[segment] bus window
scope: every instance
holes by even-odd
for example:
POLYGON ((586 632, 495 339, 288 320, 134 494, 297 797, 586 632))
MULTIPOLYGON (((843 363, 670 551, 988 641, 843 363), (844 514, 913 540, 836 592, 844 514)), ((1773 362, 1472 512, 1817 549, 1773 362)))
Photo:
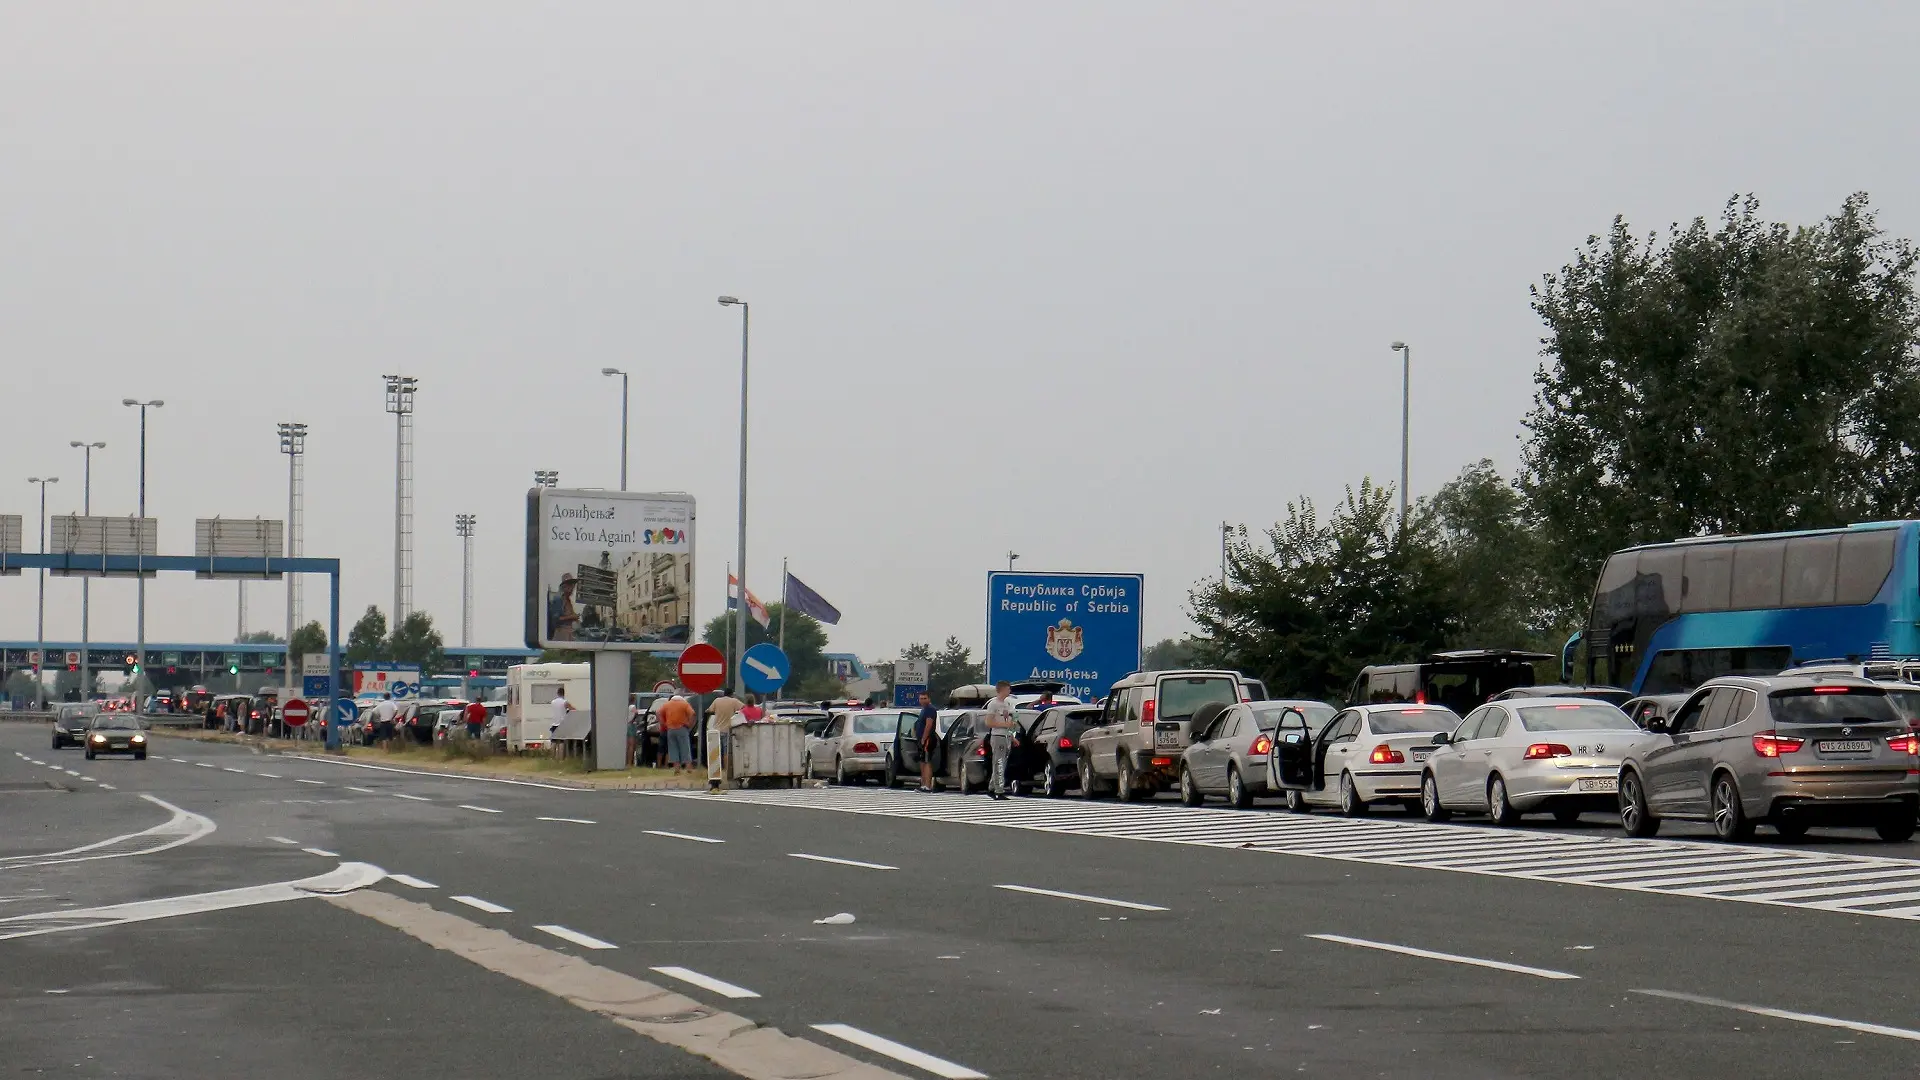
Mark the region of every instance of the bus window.
POLYGON ((1784 540, 1751 542, 1732 545, 1733 555, 1730 607, 1734 609, 1780 608, 1782 593, 1782 570, 1787 544, 1784 540))
POLYGON ((1789 607, 1825 605, 1834 603, 1837 562, 1841 539, 1837 535, 1797 537, 1788 542, 1784 565, 1782 603, 1789 607))
POLYGON ((1838 574, 1835 599, 1837 603, 1851 605, 1871 603, 1885 582, 1893 566, 1895 531, 1890 529, 1848 532, 1841 535, 1838 574))
POLYGON ((1692 546, 1685 549, 1681 608, 1683 612, 1721 611, 1728 609, 1731 575, 1731 545, 1715 544, 1692 546))
POLYGON ((1783 646, 1733 649, 1665 650, 1654 655, 1639 693, 1646 695, 1688 692, 1709 679, 1725 675, 1775 675, 1791 664, 1791 649, 1783 646))

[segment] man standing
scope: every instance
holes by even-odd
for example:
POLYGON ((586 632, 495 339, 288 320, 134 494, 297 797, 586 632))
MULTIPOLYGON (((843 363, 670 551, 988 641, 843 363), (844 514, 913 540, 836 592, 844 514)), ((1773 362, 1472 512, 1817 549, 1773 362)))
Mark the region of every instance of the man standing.
POLYGON ((919 790, 923 792, 934 792, 932 777, 934 748, 938 745, 937 713, 929 693, 923 690, 919 694, 919 714, 912 732, 921 749, 921 775, 922 783, 919 790))
POLYGON ((693 758, 691 746, 690 733, 694 718, 694 709, 683 696, 675 695, 662 705, 660 715, 660 728, 666 743, 668 762, 671 769, 677 773, 691 767, 693 758))
POLYGON ((1006 766, 1017 724, 1014 715, 1014 706, 1010 696, 1011 684, 1004 680, 996 683, 995 696, 985 706, 985 718, 992 758, 992 770, 989 785, 990 795, 996 800, 1006 800, 1006 766))
POLYGON ((390 691, 384 694, 374 711, 375 744, 389 749, 395 733, 395 718, 398 708, 390 691))
POLYGON ((466 725, 467 737, 471 740, 476 740, 483 737, 487 719, 487 711, 485 705, 477 700, 468 704, 463 711, 463 718, 466 725))
POLYGON ((578 710, 565 698, 564 689, 559 689, 551 702, 551 720, 549 746, 553 746, 558 737, 558 732, 565 723, 568 715, 578 710))
POLYGON ((625 762, 627 768, 634 768, 638 760, 644 729, 644 716, 637 702, 630 702, 629 707, 626 732, 627 738, 625 762))
MULTIPOLYGON (((730 741, 730 730, 737 716, 746 705, 730 694, 724 694, 712 702, 709 710, 712 721, 709 730, 711 739, 717 736, 721 769, 717 777, 709 769, 709 777, 718 787, 718 781, 728 776, 728 752, 730 741)), ((709 748, 708 757, 710 763, 714 757, 713 750, 709 748)))

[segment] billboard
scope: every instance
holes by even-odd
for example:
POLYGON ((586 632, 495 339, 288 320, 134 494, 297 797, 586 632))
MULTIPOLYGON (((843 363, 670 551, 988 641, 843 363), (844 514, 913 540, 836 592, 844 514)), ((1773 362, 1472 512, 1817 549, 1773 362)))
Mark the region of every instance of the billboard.
POLYGON ((410 699, 418 696, 421 677, 420 665, 394 662, 356 662, 352 668, 352 691, 355 698, 369 697, 378 698, 389 692, 396 699, 410 699))
POLYGON ((676 650, 692 641, 695 500, 687 494, 534 488, 528 491, 528 518, 525 641, 530 648, 643 651, 676 650))
POLYGON ((1054 680, 1065 684, 1063 692, 1089 701, 1104 696, 1112 683, 1140 668, 1142 648, 1142 574, 1083 574, 997 571, 989 573, 986 670, 987 681, 1054 680))

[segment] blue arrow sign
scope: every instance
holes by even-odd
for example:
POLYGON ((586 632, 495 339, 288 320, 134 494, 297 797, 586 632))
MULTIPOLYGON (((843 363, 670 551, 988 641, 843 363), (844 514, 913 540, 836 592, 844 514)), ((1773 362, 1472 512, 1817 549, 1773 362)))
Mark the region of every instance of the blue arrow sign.
POLYGON ((771 643, 762 643, 750 647, 741 659, 742 672, 746 689, 760 694, 777 692, 789 679, 791 672, 791 661, 782 649, 771 643))

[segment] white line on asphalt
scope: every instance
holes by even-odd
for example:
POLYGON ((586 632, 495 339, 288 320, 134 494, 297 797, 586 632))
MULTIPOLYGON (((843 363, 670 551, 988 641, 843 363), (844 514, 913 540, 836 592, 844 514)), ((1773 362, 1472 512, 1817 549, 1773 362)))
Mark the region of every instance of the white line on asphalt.
POLYGON ((321 857, 334 858, 339 858, 338 853, 324 849, 313 847, 304 847, 301 851, 321 857))
POLYGON ((585 824, 597 824, 595 820, 564 817, 538 817, 537 820, 544 821, 585 824))
POLYGON ((512 909, 480 898, 464 895, 457 895, 449 898, 452 900, 485 912, 494 913, 510 913, 512 909))
POLYGON ((223 767, 223 770, 232 773, 239 773, 244 774, 246 770, 230 767, 223 767))
POLYGON ((388 879, 415 889, 435 889, 439 887, 435 884, 407 874, 389 874, 388 879))
POLYGON ((277 779, 282 777, 278 774, 271 774, 262 772, 257 774, 262 777, 277 779))
POLYGON ((986 1074, 844 1024, 815 1024, 814 1029, 950 1080, 985 1080, 986 1074))
POLYGON ((373 789, 369 789, 362 787, 346 785, 346 790, 359 793, 372 794, 379 793, 373 789))
POLYGON ((194 762, 193 764, 198 767, 214 768, 213 764, 206 762, 194 762))
POLYGON ((1891 1037, 1911 1041, 1920 1041, 1920 1031, 1828 1017, 1739 1003, 1686 993, 1649 989, 1634 989, 1633 993, 1734 1010, 1762 1016, 1891 1037))
POLYGON ((1134 902, 1011 884, 997 884, 994 888, 1003 890, 1079 901, 1139 911, 1165 911, 1170 910, 1165 907, 1134 902))
POLYGON ((347 893, 378 882, 384 871, 365 863, 344 863, 329 872, 309 878, 213 892, 86 909, 70 909, 0 920, 0 940, 49 934, 300 899, 319 895, 347 893))
POLYGON ((308 754, 292 754, 292 758, 319 763, 446 780, 468 781, 512 785, 557 791, 580 792, 584 788, 494 777, 465 775, 460 773, 400 768, 308 754))
POLYGON ((295 778, 294 782, 318 786, 325 786, 324 782, 315 780, 300 778, 295 778))
POLYGON ((292 839, 276 835, 267 837, 268 840, 285 845, 293 846, 299 843, 292 839))
POLYGON ((67 775, 74 776, 80 776, 80 774, 75 770, 68 769, 63 771, 65 771, 67 775))
POLYGON ((898 867, 882 864, 802 853, 789 853, 789 857, 810 861, 885 871, 899 869, 898 867))
POLYGON ((501 810, 468 804, 457 804, 458 808, 466 809, 484 813, 495 814, 504 813, 501 810))
POLYGON ((140 832, 120 835, 71 849, 30 855, 0 856, 0 869, 24 868, 145 855, 190 843, 216 831, 217 827, 212 820, 183 809, 151 795, 141 793, 139 797, 168 811, 171 815, 168 821, 140 832), (126 843, 148 838, 155 843, 153 847, 138 847, 126 843), (100 849, 113 849, 101 854, 86 854, 100 849))
POLYGON ((1557 980, 1579 980, 1579 976, 1563 972, 1416 948, 1331 934, 1307 934, 1308 938, 1416 957, 1475 966, 1557 980))
POLYGON ((432 801, 427 798, 404 793, 393 792, 389 794, 396 798, 412 801, 432 801))
POLYGON ((604 950, 618 949, 618 946, 559 925, 544 924, 533 927, 538 930, 589 949, 604 950))
POLYGON ((118 790, 115 786, 104 782, 99 782, 99 787, 104 790, 114 791, 118 790))
POLYGON ((649 969, 655 972, 702 988, 731 999, 760 998, 758 993, 728 982, 680 966, 662 966, 649 969))
POLYGON ((169 760, 178 763, 187 763, 186 759, 182 759, 177 757, 170 757, 169 760))
POLYGON ((669 831, 655 830, 641 830, 645 833, 658 836, 710 844, 720 844, 726 842, 723 840, 669 831))

